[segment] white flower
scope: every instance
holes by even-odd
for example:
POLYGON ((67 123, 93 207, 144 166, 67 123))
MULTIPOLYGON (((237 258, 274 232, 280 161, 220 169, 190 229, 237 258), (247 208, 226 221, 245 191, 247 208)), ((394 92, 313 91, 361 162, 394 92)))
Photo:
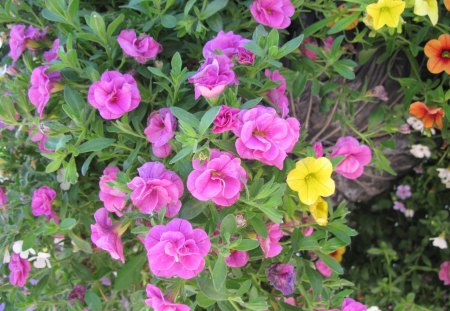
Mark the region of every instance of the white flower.
POLYGON ((55 237, 53 241, 54 244, 57 245, 64 241, 64 237, 60 238, 62 237, 55 237))
POLYGON ((381 309, 377 306, 371 306, 371 307, 366 310, 368 311, 381 311, 381 309))
POLYGON ((34 267, 39 269, 46 268, 46 267, 51 268, 51 264, 49 260, 50 256, 50 253, 38 252, 37 256, 33 257, 30 258, 29 261, 34 261, 33 264, 34 267))
POLYGON ((417 145, 412 145, 410 150, 411 154, 417 158, 428 158, 431 156, 431 152, 428 146, 423 145, 419 144, 415 144, 417 145))
POLYGON ((407 119, 407 123, 415 130, 418 131, 422 131, 424 128, 423 122, 420 120, 414 117, 410 117, 407 119))
POLYGON ((409 217, 411 218, 413 217, 415 213, 414 210, 410 209, 406 209, 404 212, 405 217, 409 217))
POLYGON ((2 67, 4 68, 0 68, 0 79, 4 77, 7 71, 7 66, 6 64, 2 67))
POLYGON ((10 254, 7 248, 4 253, 3 262, 4 263, 9 263, 10 261, 10 254))
POLYGON ((34 249, 30 248, 26 250, 24 250, 22 249, 23 245, 23 240, 19 240, 19 241, 14 242, 13 247, 13 251, 18 254, 19 254, 21 258, 26 259, 28 258, 30 254, 35 255, 36 253, 34 249))
POLYGON ((450 188, 450 170, 445 168, 437 168, 439 178, 440 178, 442 183, 445 184, 446 188, 450 188))
POLYGON ((441 249, 447 249, 448 247, 448 245, 446 241, 443 236, 440 236, 431 238, 430 239, 432 242, 433 240, 432 245, 441 249))

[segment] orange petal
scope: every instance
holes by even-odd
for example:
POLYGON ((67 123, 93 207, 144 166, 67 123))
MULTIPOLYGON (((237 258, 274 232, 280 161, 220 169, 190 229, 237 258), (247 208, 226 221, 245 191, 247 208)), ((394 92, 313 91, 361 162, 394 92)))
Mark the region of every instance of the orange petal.
POLYGON ((427 106, 422 102, 415 102, 411 104, 409 109, 409 113, 419 119, 423 118, 428 112, 427 106))
POLYGON ((450 12, 450 0, 444 0, 444 4, 448 12, 449 10, 450 12))
MULTIPOLYGON (((445 64, 440 58, 436 57, 433 57, 429 59, 427 63, 427 67, 430 72, 434 74, 438 74, 447 69, 445 66, 445 64)), ((450 72, 450 67, 448 69, 450 72)))
POLYGON ((439 36, 438 40, 440 41, 442 49, 447 50, 449 50, 450 48, 450 34, 443 34, 439 36))
POLYGON ((443 125, 442 116, 438 115, 435 120, 435 121, 437 128, 442 129, 443 125))
POLYGON ((422 120, 423 123, 425 128, 433 128, 434 119, 433 115, 427 114, 422 120))
POLYGON ((424 48, 424 52, 426 56, 430 58, 433 57, 441 57, 442 50, 442 46, 440 40, 439 40, 434 39, 427 42, 424 48))

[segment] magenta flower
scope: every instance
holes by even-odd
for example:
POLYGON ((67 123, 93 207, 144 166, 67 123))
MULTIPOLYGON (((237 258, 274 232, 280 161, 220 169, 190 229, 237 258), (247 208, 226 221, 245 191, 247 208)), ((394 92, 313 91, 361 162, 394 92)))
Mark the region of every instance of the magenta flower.
POLYGON ((242 168, 240 159, 235 157, 230 152, 223 152, 217 149, 211 149, 210 159, 202 162, 198 159, 193 160, 193 170, 189 175, 187 181, 187 187, 193 196, 199 200, 204 201, 212 200, 216 204, 220 206, 231 206, 240 198, 240 191, 244 189, 244 181, 247 181, 247 172, 242 168))
POLYGON ((58 38, 53 42, 52 47, 50 50, 43 53, 43 56, 46 62, 50 62, 54 60, 58 60, 59 58, 59 57, 57 53, 59 49, 59 47, 60 39, 58 38))
POLYGON ((365 305, 350 298, 345 298, 342 305, 341 310, 344 311, 366 311, 367 309, 367 307, 365 305))
POLYGON ((317 270, 325 277, 330 277, 332 274, 332 269, 325 264, 321 259, 320 259, 316 261, 315 265, 317 270))
POLYGON ((225 105, 222 105, 220 110, 213 122, 214 126, 212 130, 213 133, 221 133, 226 131, 235 130, 238 123, 238 115, 240 111, 238 108, 231 108, 225 105))
POLYGON ((317 47, 318 45, 316 40, 312 37, 308 37, 304 39, 302 44, 300 48, 301 51, 304 56, 314 61, 317 59, 317 53, 309 48, 307 45, 309 45, 317 47))
POLYGON ((244 65, 249 65, 254 64, 255 60, 255 54, 252 52, 244 48, 240 47, 238 49, 237 60, 239 64, 244 65))
POLYGON ((239 35, 235 34, 231 31, 225 33, 224 31, 220 31, 217 36, 212 39, 205 44, 203 48, 203 55, 205 59, 212 58, 216 57, 216 51, 217 51, 231 59, 238 54, 238 49, 243 48, 246 43, 251 40, 246 39, 239 35))
POLYGON ((148 119, 147 127, 145 128, 144 132, 146 135, 149 142, 151 142, 153 152, 157 157, 162 158, 166 158, 173 151, 168 141, 174 137, 174 136, 177 125, 177 121, 169 108, 163 108, 156 112, 152 112, 148 119))
POLYGON ((155 276, 169 278, 175 276, 185 279, 190 279, 198 275, 203 269, 205 265, 204 257, 209 253, 211 245, 208 235, 204 230, 199 228, 193 229, 189 221, 183 219, 175 218, 165 225, 157 225, 151 228, 145 240, 144 244, 146 248, 150 269, 155 276))
POLYGON ((10 39, 9 41, 10 51, 8 54, 13 60, 14 64, 16 62, 25 50, 27 48, 33 49, 33 45, 31 41, 36 41, 41 39, 45 36, 46 32, 45 28, 43 31, 39 31, 39 29, 32 26, 27 27, 21 24, 17 24, 12 27, 10 31, 10 39))
POLYGON ((47 186, 42 186, 33 192, 31 206, 32 210, 32 214, 37 217, 38 216, 45 215, 47 220, 52 219, 57 223, 59 222, 58 216, 54 212, 52 209, 52 205, 55 198, 56 194, 55 190, 47 186))
POLYGON ((121 211, 125 208, 126 204, 126 199, 127 193, 108 185, 108 183, 117 181, 117 173, 120 171, 118 167, 114 166, 111 166, 104 169, 103 174, 100 178, 99 185, 100 189, 99 194, 99 199, 103 202, 104 206, 109 212, 113 212, 119 217, 123 216, 122 215, 121 211))
POLYGON ((440 266, 439 274, 439 279, 444 282, 444 285, 450 285, 450 261, 444 261, 440 266))
POLYGON ((11 285, 21 287, 25 286, 27 278, 28 278, 30 270, 31 267, 29 262, 25 259, 21 258, 18 253, 13 253, 11 256, 10 261, 8 266, 10 271, 9 282, 10 280, 11 285))
POLYGON ((147 284, 146 291, 148 299, 145 300, 145 303, 149 306, 155 311, 189 311, 190 307, 186 305, 182 304, 177 304, 170 301, 165 298, 161 290, 157 287, 151 284, 147 284))
POLYGON ((0 208, 4 208, 6 205, 8 201, 8 199, 6 195, 5 190, 3 187, 0 187, 0 208))
POLYGON ((127 30, 122 30, 119 35, 117 39, 118 43, 124 52, 125 55, 132 57, 141 64, 144 64, 150 60, 155 58, 162 50, 162 46, 150 36, 143 34, 141 34, 138 38, 134 29, 127 30))
POLYGON ((370 148, 366 145, 360 145, 358 141, 354 138, 350 136, 346 136, 338 139, 338 140, 331 153, 331 158, 339 156, 344 156, 345 158, 337 165, 336 170, 337 173, 349 179, 357 179, 363 174, 364 166, 370 163, 372 156, 370 148))
POLYGON ((262 106, 255 106, 254 108, 241 111, 239 116, 240 124, 238 129, 234 133, 239 137, 235 143, 238 154, 241 158, 258 160, 268 165, 276 166, 280 169, 283 169, 283 164, 288 152, 291 152, 299 138, 300 130, 300 125, 297 119, 293 118, 283 119, 277 115, 275 109, 262 106))
POLYGON ((282 113, 282 117, 285 118, 289 112, 289 102, 287 96, 285 95, 286 89, 286 79, 280 74, 278 70, 275 70, 272 74, 268 68, 265 72, 266 77, 275 82, 281 83, 276 87, 272 89, 267 92, 267 96, 269 100, 280 108, 282 113))
POLYGON ((266 274, 267 278, 272 286, 276 289, 280 291, 285 295, 290 295, 295 291, 296 277, 296 273, 293 265, 289 264, 281 263, 271 263, 266 269, 266 274))
POLYGON ((113 224, 111 219, 108 215, 108 210, 105 208, 99 208, 94 214, 94 218, 96 223, 91 225, 91 239, 94 244, 98 247, 110 253, 111 257, 124 263, 125 261, 122 242, 119 234, 117 230, 119 224, 113 224))
POLYGON ((42 119, 43 111, 50 98, 50 94, 55 90, 55 85, 60 81, 61 77, 60 72, 57 71, 53 72, 47 72, 48 66, 40 66, 33 69, 30 80, 31 81, 31 85, 28 91, 28 96, 30 101, 37 109, 40 118, 42 119))
POLYGON ((225 90, 226 86, 239 83, 236 76, 232 69, 233 65, 232 61, 226 55, 217 55, 213 58, 208 58, 199 69, 196 74, 188 79, 189 82, 194 84, 195 90, 195 99, 197 99, 201 96, 208 98, 213 98, 217 97, 225 90))
POLYGON ((411 197, 412 196, 411 189, 409 185, 399 185, 397 188, 396 193, 397 197, 398 197, 403 200, 405 200, 411 197))
MULTIPOLYGON (((49 139, 48 136, 47 136, 40 131, 39 131, 33 135, 30 139, 33 142, 39 142, 39 143, 38 147, 41 152, 46 153, 51 153, 55 152, 55 150, 51 150, 46 148, 45 145, 46 141, 49 139)), ((30 129, 29 134, 32 134, 32 132, 30 129)))
POLYGON ((286 234, 280 229, 280 225, 275 223, 267 223, 268 238, 264 238, 258 235, 257 238, 259 242, 265 258, 271 258, 276 256, 281 253, 283 248, 279 243, 280 239, 286 234))
POLYGON ((315 142, 312 147, 314 152, 315 152, 315 154, 317 158, 322 157, 323 157, 323 147, 321 142, 315 142))
POLYGON ((295 9, 290 0, 256 0, 251 4, 250 9, 251 13, 257 22, 264 25, 274 28, 281 29, 287 28, 291 22, 290 18, 294 15, 295 9))
POLYGON ((124 115, 124 114, 137 108, 141 100, 141 97, 135 80, 130 74, 122 74, 117 71, 107 71, 102 74, 100 81, 95 82, 90 86, 88 94, 88 102, 95 108, 99 110, 101 117, 107 120, 117 119, 124 115))
POLYGON ((181 205, 180 197, 183 195, 184 189, 183 183, 179 176, 174 172, 166 169, 162 163, 156 162, 147 162, 138 169, 139 175, 138 177, 134 177, 132 181, 126 185, 134 191, 131 194, 131 199, 134 205, 138 207, 142 213, 149 214, 153 212, 159 212, 162 207, 166 206, 166 217, 173 217, 179 212, 181 205))
POLYGON ((244 266, 248 263, 249 259, 249 255, 247 251, 231 250, 230 255, 225 258, 226 265, 229 267, 239 268, 244 266))

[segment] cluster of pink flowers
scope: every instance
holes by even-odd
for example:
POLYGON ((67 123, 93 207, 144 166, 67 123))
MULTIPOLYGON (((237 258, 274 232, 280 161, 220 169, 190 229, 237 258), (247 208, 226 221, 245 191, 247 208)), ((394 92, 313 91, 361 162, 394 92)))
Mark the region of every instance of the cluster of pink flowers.
POLYGON ((174 136, 177 125, 176 119, 169 108, 163 108, 158 111, 154 112, 149 115, 147 126, 144 131, 146 135, 148 140, 152 145, 152 150, 154 155, 160 158, 165 158, 169 156, 172 151, 172 148, 169 142, 174 136))
POLYGON ((99 198, 103 203, 105 208, 110 212, 114 212, 117 216, 122 217, 122 211, 126 205, 126 199, 127 193, 108 185, 108 183, 117 181, 117 174, 120 171, 118 167, 114 166, 110 166, 104 169, 103 174, 100 178, 99 185, 100 190, 99 193, 99 198))
POLYGON ((26 26, 21 24, 17 24, 11 27, 10 34, 10 38, 9 43, 10 51, 8 54, 13 60, 14 64, 26 49, 35 50, 37 46, 35 42, 41 40, 45 37, 46 33, 46 29, 41 31, 37 28, 32 26, 26 26))
POLYGON ((122 30, 119 35, 117 39, 120 46, 123 50, 125 55, 134 58, 139 64, 144 64, 150 60, 155 58, 162 50, 162 46, 150 36, 143 34, 141 34, 138 38, 134 29, 127 30, 122 30))
POLYGON ((60 72, 57 71, 53 72, 47 72, 49 66, 40 66, 33 69, 30 80, 31 85, 28 91, 28 96, 30 101, 37 109, 40 118, 42 119, 43 111, 50 98, 51 93, 58 89, 55 87, 61 79, 60 72))
POLYGON ((255 0, 250 7, 250 11, 253 16, 258 23, 274 28, 283 29, 288 27, 291 22, 291 18, 295 12, 295 8, 292 4, 290 0, 280 0, 276 1, 272 0, 255 0))
POLYGON ((59 222, 59 218, 53 210, 52 208, 53 202, 56 196, 56 191, 48 186, 42 186, 33 192, 31 205, 33 216, 39 216, 43 215, 46 216, 47 220, 52 219, 57 223, 59 222))
POLYGON ((366 145, 360 145, 358 141, 353 137, 349 136, 345 136, 338 139, 331 153, 331 158, 339 156, 343 156, 344 158, 337 166, 335 171, 339 174, 349 179, 356 179, 360 177, 363 173, 364 167, 370 163, 372 158, 372 154, 370 148, 366 145))

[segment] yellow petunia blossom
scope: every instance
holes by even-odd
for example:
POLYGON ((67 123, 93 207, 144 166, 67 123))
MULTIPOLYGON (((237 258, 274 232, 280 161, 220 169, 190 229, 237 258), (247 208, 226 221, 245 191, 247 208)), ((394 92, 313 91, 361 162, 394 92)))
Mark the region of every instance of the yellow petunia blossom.
POLYGON ((298 193, 301 202, 307 205, 311 205, 317 201, 319 197, 328 197, 335 193, 335 184, 331 176, 333 170, 332 163, 325 157, 316 158, 312 157, 307 157, 297 162, 295 168, 289 172, 287 179, 287 183, 290 188, 298 193))
POLYGON ((414 9, 414 14, 418 15, 419 16, 424 16, 428 15, 433 25, 436 25, 438 21, 438 5, 437 0, 415 0, 414 9))
POLYGON ((309 210, 312 216, 318 225, 322 226, 326 226, 328 223, 328 203, 320 197, 319 197, 315 203, 309 206, 309 210))
POLYGON ((339 247, 332 253, 328 255, 332 257, 338 262, 341 262, 343 258, 343 254, 345 253, 346 249, 346 247, 339 247))
POLYGON ((366 9, 368 15, 372 18, 373 27, 376 31, 386 25, 393 28, 397 27, 400 21, 400 17, 403 12, 405 8, 405 2, 401 0, 378 0, 378 2, 368 5, 366 9))

